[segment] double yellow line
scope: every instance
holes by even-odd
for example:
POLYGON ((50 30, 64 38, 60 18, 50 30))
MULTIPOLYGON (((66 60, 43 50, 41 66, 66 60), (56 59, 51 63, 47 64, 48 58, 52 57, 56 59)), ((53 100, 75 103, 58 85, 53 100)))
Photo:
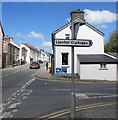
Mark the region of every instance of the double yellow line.
MULTIPOLYGON (((39 117, 38 117, 32 120, 39 120, 37 119, 43 120, 47 120, 47 119, 61 117, 62 116, 70 113, 70 109, 67 109, 63 110, 56 112, 46 115, 39 117)), ((115 103, 117 102, 113 102, 111 103, 107 103, 105 104, 101 103, 93 104, 82 106, 80 106, 76 107, 76 112, 79 111, 85 110, 93 108, 103 107, 113 105, 117 104, 115 103)))

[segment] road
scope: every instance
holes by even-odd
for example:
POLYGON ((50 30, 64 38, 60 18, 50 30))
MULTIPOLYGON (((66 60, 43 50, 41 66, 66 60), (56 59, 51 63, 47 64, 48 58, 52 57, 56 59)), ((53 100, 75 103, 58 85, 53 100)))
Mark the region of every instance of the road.
POLYGON ((25 65, 21 66, 19 66, 14 68, 10 68, 6 69, 6 68, 2 70, 2 77, 1 75, 2 81, 2 94, 3 92, 2 97, 3 102, 20 88, 27 82, 33 78, 31 76, 39 70, 37 69, 29 69, 28 64, 25 65))
MULTIPOLYGON (((31 76, 38 71, 44 69, 43 66, 38 70, 33 69, 29 70, 27 65, 19 67, 7 69, 3 70, 2 80, 3 82, 3 104, 0 109, 1 111, 2 109, 3 113, 1 117, 6 118, 39 118, 43 116, 70 108, 70 93, 71 83, 69 82, 64 82, 44 80, 33 78, 31 76)), ((91 83, 87 82, 79 83, 77 82, 75 87, 76 95, 76 106, 84 106, 88 105, 101 103, 105 104, 106 103, 116 102, 116 83, 95 83, 97 82, 91 83)))

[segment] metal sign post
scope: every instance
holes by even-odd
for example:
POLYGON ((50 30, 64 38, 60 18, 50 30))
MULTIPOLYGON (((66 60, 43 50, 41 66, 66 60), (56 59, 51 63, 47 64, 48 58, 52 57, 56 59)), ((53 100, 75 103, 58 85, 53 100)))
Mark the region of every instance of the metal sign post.
MULTIPOLYGON (((75 118, 75 85, 74 72, 74 46, 72 46, 71 49, 71 58, 72 62, 71 67, 71 79, 72 77, 71 84, 71 118, 75 118)), ((72 20, 71 31, 71 39, 75 39, 75 35, 74 24, 72 20)))
POLYGON ((71 74, 72 79, 71 84, 71 118, 75 118, 75 85, 74 72, 74 46, 73 45, 71 49, 72 51, 71 52, 72 56, 71 54, 72 58, 72 67, 71 65, 72 69, 71 68, 72 71, 72 76, 71 74))
POLYGON ((74 47, 89 47, 93 45, 91 44, 93 44, 91 40, 86 40, 78 39, 77 41, 76 37, 77 39, 77 35, 79 28, 79 26, 86 24, 84 21, 80 21, 78 22, 72 21, 71 24, 71 40, 61 39, 55 39, 55 46, 71 46, 71 58, 72 62, 71 67, 71 79, 72 77, 71 84, 71 118, 73 118, 74 120, 75 116, 75 85, 74 70, 74 47))
MULTIPOLYGON (((72 69, 71 78, 72 76, 71 87, 71 118, 74 119, 75 117, 76 108, 75 105, 76 104, 75 97, 75 83, 74 70, 74 46, 72 46, 71 49, 72 49, 71 54, 72 66, 70 67, 72 67, 71 71, 72 69)), ((84 24, 84 22, 76 22, 72 21, 71 26, 71 39, 75 39, 76 41, 78 30, 79 30, 79 26, 84 24)))

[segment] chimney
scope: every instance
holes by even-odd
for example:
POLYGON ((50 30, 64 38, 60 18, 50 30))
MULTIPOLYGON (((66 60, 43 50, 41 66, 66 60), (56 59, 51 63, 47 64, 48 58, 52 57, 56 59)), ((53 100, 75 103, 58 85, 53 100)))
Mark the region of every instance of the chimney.
POLYGON ((80 19, 84 20, 84 11, 80 11, 80 9, 76 10, 78 11, 73 11, 70 13, 71 17, 71 21, 74 20, 79 17, 80 19))

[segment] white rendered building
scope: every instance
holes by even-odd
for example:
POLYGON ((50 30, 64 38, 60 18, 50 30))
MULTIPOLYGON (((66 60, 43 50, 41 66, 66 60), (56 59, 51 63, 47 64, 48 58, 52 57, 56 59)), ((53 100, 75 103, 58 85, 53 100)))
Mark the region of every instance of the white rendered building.
POLYGON ((20 47, 20 59, 21 59, 26 62, 28 63, 32 63, 30 62, 35 61, 39 60, 39 53, 38 49, 31 45, 27 43, 23 44, 21 44, 20 47))
MULTIPOLYGON (((118 59, 105 53, 104 52, 104 38, 103 40, 104 33, 103 33, 94 27, 90 24, 84 21, 84 12, 79 10, 77 11, 72 11, 71 14, 71 21, 73 20, 77 22, 80 21, 85 22, 85 24, 81 25, 79 28, 77 35, 76 41, 80 40, 84 42, 85 41, 89 40, 93 43, 89 46, 84 47, 80 46, 80 47, 75 46, 74 49, 74 73, 82 79, 86 79, 103 80, 107 80, 114 81, 118 80, 118 75, 117 77, 118 71, 118 59)), ((58 42, 63 41, 61 44, 64 42, 71 40, 71 22, 69 22, 69 23, 62 27, 52 33, 52 42, 54 58, 53 64, 54 69, 53 70, 54 75, 71 75, 71 66, 72 61, 71 56, 71 46, 60 46, 56 45, 55 41, 58 40, 58 42)))

